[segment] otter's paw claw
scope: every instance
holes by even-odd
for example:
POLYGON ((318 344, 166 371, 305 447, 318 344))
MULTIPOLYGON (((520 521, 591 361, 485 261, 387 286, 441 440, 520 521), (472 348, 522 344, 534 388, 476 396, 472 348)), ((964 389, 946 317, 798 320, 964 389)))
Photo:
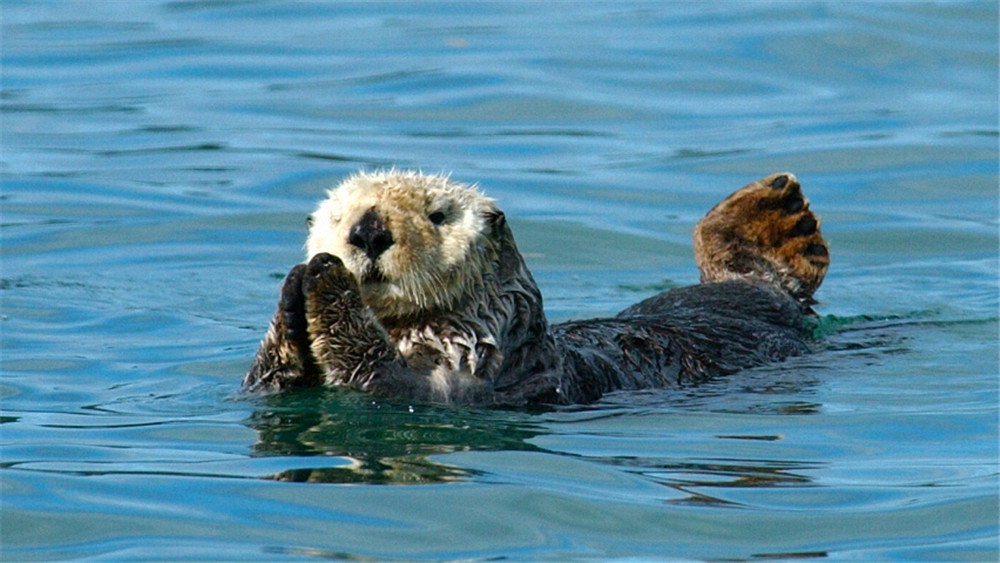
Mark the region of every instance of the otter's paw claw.
POLYGON ((766 279, 780 285, 797 298, 805 302, 813 302, 811 296, 821 283, 829 265, 829 249, 820 232, 820 221, 811 210, 796 177, 788 172, 768 176, 737 191, 714 207, 697 226, 695 232, 696 253, 704 281, 716 281, 749 275, 766 279))

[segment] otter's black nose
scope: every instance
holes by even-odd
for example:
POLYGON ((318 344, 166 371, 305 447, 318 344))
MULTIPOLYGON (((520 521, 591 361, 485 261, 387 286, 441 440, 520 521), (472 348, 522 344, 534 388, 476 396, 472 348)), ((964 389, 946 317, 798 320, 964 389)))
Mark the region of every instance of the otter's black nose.
POLYGON ((394 243, 394 239, 382 219, 374 209, 369 209, 354 226, 350 228, 348 242, 352 245, 365 251, 366 255, 373 261, 377 258, 394 243))

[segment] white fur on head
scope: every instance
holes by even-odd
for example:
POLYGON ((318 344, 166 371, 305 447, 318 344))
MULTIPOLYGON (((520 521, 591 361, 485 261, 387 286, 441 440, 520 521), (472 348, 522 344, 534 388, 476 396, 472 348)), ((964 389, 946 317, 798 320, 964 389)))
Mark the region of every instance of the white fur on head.
POLYGON ((499 213, 493 201, 482 194, 474 187, 451 181, 447 176, 393 170, 354 174, 330 191, 311 217, 306 249, 309 258, 324 252, 337 256, 354 275, 361 287, 363 301, 381 318, 414 316, 429 310, 455 308, 462 297, 470 295, 482 281, 482 274, 495 257, 493 245, 488 244, 490 218, 499 213), (393 244, 373 261, 362 250, 349 242, 350 231, 365 213, 373 210, 379 216, 393 237, 393 244))

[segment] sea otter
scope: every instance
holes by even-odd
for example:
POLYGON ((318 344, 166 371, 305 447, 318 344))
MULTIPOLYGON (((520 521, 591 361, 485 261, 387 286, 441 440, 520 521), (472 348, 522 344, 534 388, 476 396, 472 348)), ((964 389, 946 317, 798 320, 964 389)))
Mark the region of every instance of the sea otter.
POLYGON ((284 281, 276 314, 243 383, 250 390, 322 385, 343 386, 386 398, 512 408, 589 403, 614 390, 677 387, 808 352, 810 346, 802 324, 830 262, 828 248, 796 178, 790 173, 775 174, 745 186, 716 205, 694 228, 694 245, 702 282, 698 285, 666 291, 629 307, 615 317, 548 324, 541 294, 516 245, 510 227, 496 203, 476 189, 443 176, 392 170, 353 175, 331 191, 308 220, 307 263, 294 266, 284 281))

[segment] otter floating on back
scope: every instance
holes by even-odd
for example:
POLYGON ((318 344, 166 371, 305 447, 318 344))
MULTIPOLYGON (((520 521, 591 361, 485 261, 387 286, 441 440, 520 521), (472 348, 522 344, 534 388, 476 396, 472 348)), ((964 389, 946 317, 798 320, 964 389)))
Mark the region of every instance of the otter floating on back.
POLYGON ((694 243, 702 284, 667 291, 631 306, 614 317, 549 325, 539 292, 500 209, 477 190, 441 176, 393 170, 352 176, 332 190, 309 219, 308 262, 293 267, 284 282, 277 312, 243 383, 250 390, 325 385, 345 386, 388 398, 503 407, 528 407, 591 402, 614 390, 677 387, 808 352, 802 321, 829 265, 828 247, 793 174, 774 174, 744 187, 717 204, 695 227, 694 243))

